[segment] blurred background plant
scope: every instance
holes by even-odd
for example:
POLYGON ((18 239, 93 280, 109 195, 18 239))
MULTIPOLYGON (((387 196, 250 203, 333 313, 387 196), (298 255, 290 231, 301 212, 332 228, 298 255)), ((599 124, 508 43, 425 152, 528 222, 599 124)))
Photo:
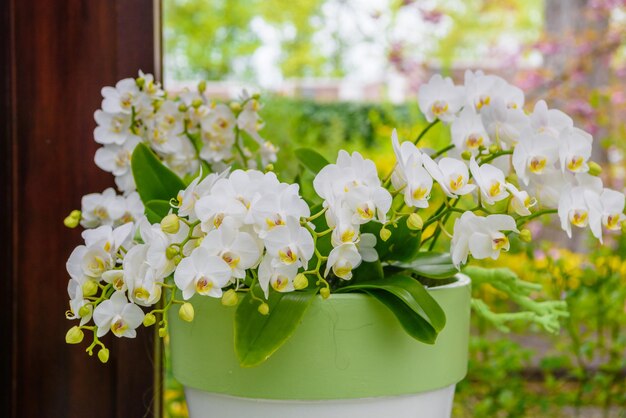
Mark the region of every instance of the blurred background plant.
MULTIPOLYGON (((605 184, 623 191, 626 175, 623 155, 626 140, 626 0, 303 0, 163 0, 165 87, 178 91, 207 78, 207 94, 219 101, 229 101, 245 87, 262 93, 264 128, 261 135, 281 147, 279 156, 290 156, 296 147, 314 147, 332 160, 340 148, 361 150, 376 162, 381 172, 387 172, 394 163, 389 140, 392 129, 397 127, 401 138, 414 138, 426 124, 417 107, 415 91, 435 72, 442 72, 461 82, 465 69, 479 69, 500 75, 527 91, 527 111, 540 98, 573 116, 577 125, 595 135, 593 159, 609 166, 602 175, 605 184)), ((485 267, 508 267, 531 286, 526 289, 530 302, 559 301, 568 305, 570 316, 562 319, 560 333, 547 334, 539 321, 508 320, 495 324, 491 316, 512 311, 518 303, 500 287, 487 283, 475 286, 474 296, 485 303, 474 316, 469 377, 459 385, 454 417, 626 417, 626 240, 614 235, 606 237, 607 247, 598 251, 582 232, 565 249, 561 230, 537 221, 532 229, 533 245, 515 242, 510 253, 485 267)), ((183 393, 167 367, 166 408, 170 417, 186 417, 183 393)), ((449 141, 448 130, 439 126, 430 131, 424 146, 439 149, 449 141)), ((280 169, 295 175, 295 159, 279 158, 280 169)))

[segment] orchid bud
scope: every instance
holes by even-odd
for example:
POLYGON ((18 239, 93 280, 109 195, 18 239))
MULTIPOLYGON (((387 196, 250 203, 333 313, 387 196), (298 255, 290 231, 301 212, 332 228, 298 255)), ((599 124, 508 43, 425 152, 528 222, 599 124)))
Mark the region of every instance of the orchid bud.
POLYGON ((602 172, 602 168, 600 165, 593 161, 590 161, 588 164, 589 169, 588 173, 593 176, 599 176, 602 172))
POLYGON ((205 80, 201 80, 198 84, 198 91, 201 95, 206 89, 206 84, 207 84, 205 80))
POLYGON ((168 233, 172 234, 176 234, 179 230, 180 226, 180 221, 179 217, 175 214, 171 213, 166 216, 162 219, 160 224, 162 231, 168 233))
POLYGON ((64 225, 69 228, 76 228, 78 225, 81 219, 82 214, 80 210, 73 210, 64 220, 64 225))
POLYGON ((160 338, 164 338, 167 334, 167 329, 164 327, 160 327, 158 333, 160 338))
POLYGON ((185 112, 189 109, 188 108, 184 103, 180 103, 182 104, 179 104, 178 109, 180 112, 185 112))
POLYGON ((192 304, 188 302, 185 302, 180 308, 178 314, 179 312, 179 317, 183 320, 187 322, 192 322, 194 318, 194 309, 192 304))
POLYGON ((229 289, 222 295, 221 304, 225 306, 234 306, 237 304, 239 299, 237 293, 234 289, 229 289))
POLYGON ((324 299, 328 299, 330 297, 330 293, 331 293, 329 288, 327 287, 325 287, 320 289, 320 294, 324 299))
POLYGON ((308 285, 308 281, 307 276, 302 273, 300 273, 296 275, 296 276, 293 283, 294 287, 296 290, 300 290, 306 288, 308 285))
POLYGON ((466 150, 461 153, 461 156, 464 160, 469 161, 471 159, 472 155, 472 153, 470 151, 466 150))
POLYGON ((77 326, 74 326, 68 330, 65 337, 66 343, 71 344, 76 344, 80 343, 83 339, 84 338, 84 334, 82 330, 77 326))
POLYGON ((86 304, 81 307, 78 312, 79 317, 83 318, 88 316, 92 313, 92 309, 93 309, 91 304, 86 304))
POLYGON ((392 234, 390 230, 382 227, 379 234, 381 239, 385 242, 390 238, 392 234))
POLYGON ((269 313, 269 306, 267 303, 263 302, 258 308, 258 312, 263 315, 268 315, 269 313))
POLYGON ((168 260, 172 260, 175 256, 179 254, 179 251, 177 247, 172 245, 171 245, 166 248, 166 257, 168 260))
POLYGON ((492 155, 493 154, 497 153, 500 149, 497 144, 493 144, 489 147, 489 151, 492 155))
POLYGON ((530 242, 532 239, 532 234, 530 230, 528 229, 522 229, 519 234, 519 238, 523 241, 526 242, 530 242))
POLYGON ((146 328, 147 327, 154 325, 156 322, 156 316, 152 313, 147 313, 144 317, 143 322, 143 324, 146 328))
POLYGON ((274 169, 274 165, 270 163, 271 164, 266 165, 265 170, 267 171, 265 172, 273 171, 274 169))
POLYGON ((237 102, 231 102, 229 106, 230 108, 233 112, 237 112, 241 111, 241 104, 237 102))
POLYGON ((92 296, 96 294, 98 290, 98 285, 95 280, 87 280, 82 286, 83 296, 87 297, 92 296))
POLYGON ((407 222, 407 226, 409 229, 418 231, 423 229, 423 221, 421 217, 417 213, 413 213, 408 217, 407 222))
POLYGON ((107 363, 109 358, 109 351, 107 348, 103 348, 98 351, 98 356, 99 360, 103 363, 107 363))
POLYGON ((191 104, 193 108, 197 109, 199 107, 204 103, 202 99, 194 99, 191 104))
POLYGON ((260 93, 256 92, 258 93, 254 93, 252 96, 253 99, 255 100, 259 100, 260 98, 260 93))
POLYGON ((136 81, 136 85, 141 89, 144 87, 145 83, 145 79, 142 77, 140 77, 135 80, 136 81))
POLYGON ((178 254, 174 256, 173 261, 176 266, 182 261, 182 256, 179 254, 178 254))

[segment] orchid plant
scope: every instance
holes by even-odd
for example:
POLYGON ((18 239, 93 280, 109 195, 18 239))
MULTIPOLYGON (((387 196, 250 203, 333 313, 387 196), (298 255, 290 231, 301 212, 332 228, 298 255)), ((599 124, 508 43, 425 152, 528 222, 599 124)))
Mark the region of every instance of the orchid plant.
MULTIPOLYGON (((467 71, 464 85, 455 85, 451 79, 435 75, 419 90, 418 103, 429 124, 415 139, 402 141, 394 130, 391 140, 397 164, 381 179, 374 162, 357 153, 341 151, 333 164, 311 148, 294 152, 302 168, 295 179, 284 179, 272 170, 278 148, 261 137, 260 96, 246 94, 229 105, 212 103, 205 95, 203 81, 194 92, 166 93, 151 75, 143 73, 103 89, 102 109, 95 112, 95 141, 103 145, 95 154, 96 165, 113 174, 121 196, 112 189, 84 196, 81 210, 74 210, 64 221, 68 227, 84 226, 84 243, 74 250, 68 260, 70 308, 66 317, 80 322, 66 333, 67 343, 80 343, 86 330, 94 336, 87 350, 105 363, 110 355, 101 338, 110 332, 117 337, 135 338, 138 326, 157 326, 160 337, 167 334, 168 314, 175 306, 182 320, 194 321, 193 299, 206 297, 218 299, 225 307, 235 307, 235 349, 243 367, 262 363, 289 337, 317 294, 327 300, 333 293, 362 292, 381 301, 395 314, 406 332, 423 343, 433 343, 445 324, 445 314, 424 287, 449 283, 470 259, 496 258, 509 248, 512 234, 527 242, 532 238, 526 223, 542 215, 557 214, 564 231, 571 236, 572 227, 587 228, 601 241, 603 232, 624 229, 624 194, 603 187, 598 164, 591 161, 592 136, 575 127, 571 118, 540 100, 529 113, 524 111, 524 92, 496 76, 467 71), (419 147, 420 142, 437 122, 450 126, 452 144, 436 152, 419 147), (450 253, 433 252, 441 235, 450 237, 450 253), (451 233, 446 226, 454 220, 451 233)), ((484 271, 473 266, 465 270, 480 282, 501 280, 502 287, 530 292, 505 269, 484 271)), ((548 330, 559 329, 555 319, 565 314, 559 303, 538 309, 534 318, 548 330)), ((484 304, 476 303, 477 312, 487 314, 484 304)))

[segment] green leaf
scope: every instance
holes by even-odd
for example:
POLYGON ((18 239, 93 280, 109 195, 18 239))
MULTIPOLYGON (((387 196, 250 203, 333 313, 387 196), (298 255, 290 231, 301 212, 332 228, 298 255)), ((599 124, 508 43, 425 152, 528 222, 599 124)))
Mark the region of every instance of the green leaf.
POLYGON ((420 252, 409 262, 391 263, 392 266, 409 270, 423 277, 434 279, 444 279, 449 278, 458 273, 458 269, 453 264, 449 253, 429 252, 420 252))
MULTIPOLYGON (((242 367, 251 367, 259 365, 266 360, 287 341, 301 321, 302 317, 312 302, 317 292, 317 288, 285 293, 270 291, 268 303, 270 309, 268 315, 261 315, 258 311, 258 301, 253 301, 250 290, 237 307, 234 329, 235 337, 235 348, 236 354, 242 367)), ((261 290, 257 283, 252 290, 259 295, 261 290)))
POLYGON ((407 262, 413 259, 419 252, 421 240, 421 231, 413 231, 408 228, 405 222, 399 222, 396 226, 392 225, 387 226, 392 235, 386 242, 379 238, 382 224, 375 222, 369 222, 363 226, 363 232, 372 233, 378 237, 376 247, 379 257, 381 261, 396 261, 407 262))
POLYGON ((160 222, 169 212, 171 208, 169 201, 161 200, 151 200, 145 204, 145 212, 148 219, 152 224, 160 222))
POLYGON ((132 155, 131 162, 132 173, 137 187, 137 190, 144 204, 154 200, 163 200, 168 201, 172 198, 176 197, 179 191, 185 188, 185 184, 177 175, 164 165, 147 145, 140 143, 136 147, 132 155))
POLYGON ((316 151, 309 148, 300 148, 295 150, 295 154, 298 159, 302 165, 312 172, 313 174, 317 174, 322 168, 329 164, 325 157, 324 157, 316 151))
POLYGON ((353 277, 350 283, 358 283, 370 281, 379 280, 384 278, 384 274, 381 262, 378 260, 374 262, 362 262, 357 269, 353 270, 353 277))
POLYGON ((398 303, 396 298, 392 295, 384 291, 378 291, 371 289, 364 292, 375 298, 386 306, 396 317, 405 331, 412 337, 421 342, 429 344, 434 344, 438 333, 431 324, 405 304, 398 303))
MULTIPOLYGON (((417 315, 428 320, 436 332, 441 331, 444 327, 446 322, 445 313, 439 305, 419 282, 408 276, 400 274, 378 280, 359 283, 344 287, 338 290, 343 293, 352 291, 379 292, 386 292, 385 298, 394 297, 394 305, 403 305, 411 310, 417 315)), ((402 308, 402 313, 404 316, 404 308, 402 308)))

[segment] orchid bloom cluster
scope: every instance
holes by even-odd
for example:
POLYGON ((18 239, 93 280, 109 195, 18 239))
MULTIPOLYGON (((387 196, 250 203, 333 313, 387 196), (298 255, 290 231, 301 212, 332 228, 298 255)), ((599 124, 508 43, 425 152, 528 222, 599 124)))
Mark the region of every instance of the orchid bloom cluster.
MULTIPOLYGON (((391 138, 397 166, 382 180, 374 163, 357 152, 340 151, 337 160, 317 171, 312 184, 316 195, 305 200, 301 194, 302 177, 295 183, 282 182, 269 166, 263 171, 252 168, 257 158, 264 164, 273 161, 275 147, 261 144, 256 155, 242 149, 238 132, 245 131, 252 139, 259 139, 258 99, 247 97, 231 107, 207 104, 201 94, 187 92, 172 100, 146 74, 135 80, 123 80, 114 88, 104 88, 103 110, 97 112, 96 140, 106 144, 98 154, 114 153, 113 163, 128 164, 133 144, 147 143, 167 167, 187 179, 183 188, 166 204, 168 211, 159 222, 149 222, 126 171, 115 171, 118 187, 127 194, 120 197, 111 189, 84 197, 82 211, 75 211, 65 220, 68 226, 84 225, 84 245, 77 246, 68 261, 70 308, 66 317, 80 322, 67 333, 67 342, 81 342, 84 330, 93 331, 93 343, 86 349, 90 353, 99 345, 98 357, 106 362, 109 353, 99 338, 110 332, 117 337, 135 337, 138 326, 158 325, 161 337, 167 332, 167 310, 179 304, 179 316, 186 321, 194 320, 193 297, 219 298, 224 306, 235 306, 242 291, 258 303, 259 314, 267 315, 272 292, 290 292, 313 288, 325 298, 351 278, 359 265, 380 260, 379 246, 391 239, 402 219, 420 247, 428 245, 431 250, 442 232, 451 238, 450 259, 459 270, 471 254, 474 259, 494 258, 509 249, 511 232, 529 242, 530 230, 521 228, 531 220, 545 214, 558 213, 563 229, 571 236, 572 226, 589 229, 601 241, 603 231, 625 228, 624 194, 602 186, 598 165, 590 161, 592 136, 573 126, 572 118, 540 101, 531 113, 524 112, 524 92, 495 76, 467 72, 464 87, 436 75, 419 90, 418 102, 429 123, 416 140, 400 142, 395 130, 391 138), (439 121, 450 125, 453 144, 435 153, 417 146, 420 140, 439 121), (239 163, 233 163, 232 147, 242 151, 239 163), (446 222, 455 215, 452 235, 446 229, 446 222), (378 237, 372 233, 371 223, 378 224, 378 237)), ((395 262, 393 253, 382 260, 386 266, 395 262)))

